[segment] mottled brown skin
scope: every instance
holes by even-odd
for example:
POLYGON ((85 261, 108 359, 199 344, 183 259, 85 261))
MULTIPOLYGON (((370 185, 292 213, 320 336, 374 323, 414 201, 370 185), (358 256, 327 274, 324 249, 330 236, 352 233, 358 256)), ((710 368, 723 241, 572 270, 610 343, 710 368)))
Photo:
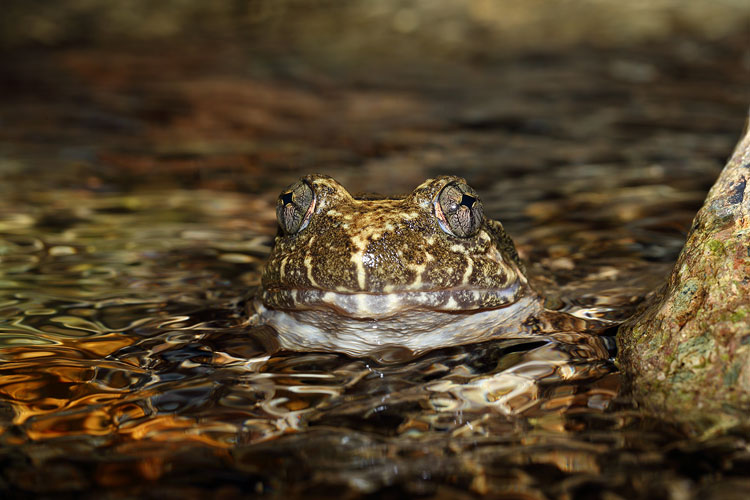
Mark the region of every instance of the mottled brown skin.
POLYGON ((316 187, 319 204, 316 215, 304 231, 293 235, 280 234, 276 237, 273 250, 264 269, 262 282, 264 290, 313 287, 344 292, 386 292, 464 287, 471 289, 494 288, 507 285, 509 264, 522 265, 511 239, 506 234, 500 223, 486 218, 479 234, 472 238, 461 238, 444 233, 433 214, 432 203, 437 193, 448 182, 462 179, 455 177, 443 177, 424 183, 407 196, 373 199, 367 196, 355 198, 333 179, 323 175, 311 175, 304 178, 316 187), (359 250, 363 255, 364 281, 357 275, 361 270, 351 259, 359 250), (463 277, 470 263, 472 268, 468 276, 463 277), (495 248, 501 257, 494 253, 495 248))
MULTIPOLYGON (((459 237, 449 233, 436 212, 436 198, 443 188, 451 183, 465 183, 459 177, 442 177, 428 180, 406 196, 388 198, 354 197, 332 178, 321 175, 309 175, 302 180, 315 192, 314 208, 304 229, 291 235, 280 229, 262 276, 262 312, 273 326, 268 310, 297 314, 301 311, 319 311, 327 317, 326 328, 333 322, 332 315, 337 315, 349 322, 347 327, 356 330, 357 321, 381 321, 380 327, 397 337, 398 329, 403 329, 405 337, 414 326, 405 320, 398 326, 398 316, 408 311, 461 313, 500 310, 523 299, 523 314, 507 314, 515 322, 538 310, 538 298, 528 286, 523 267, 513 244, 500 223, 483 217, 476 233, 468 237, 459 237)), ((396 342, 383 338, 374 343, 387 344, 396 342)), ((307 324, 316 320, 308 314, 303 321, 307 324)), ((497 321, 503 322, 501 312, 497 321)))

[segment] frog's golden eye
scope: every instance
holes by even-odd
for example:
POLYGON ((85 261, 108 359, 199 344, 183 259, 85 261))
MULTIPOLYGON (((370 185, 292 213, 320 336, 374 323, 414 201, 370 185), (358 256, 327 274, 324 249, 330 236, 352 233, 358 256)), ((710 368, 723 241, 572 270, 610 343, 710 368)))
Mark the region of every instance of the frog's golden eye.
POLYGON ((277 219, 283 231, 287 234, 294 234, 304 229, 309 222, 315 206, 315 196, 312 187, 307 183, 303 181, 298 181, 285 189, 278 198, 276 210, 277 219))
POLYGON ((454 236, 465 238, 475 235, 478 231, 483 221, 483 208, 477 193, 470 187, 462 182, 451 182, 442 189, 436 198, 434 204, 436 216, 443 231, 454 236))

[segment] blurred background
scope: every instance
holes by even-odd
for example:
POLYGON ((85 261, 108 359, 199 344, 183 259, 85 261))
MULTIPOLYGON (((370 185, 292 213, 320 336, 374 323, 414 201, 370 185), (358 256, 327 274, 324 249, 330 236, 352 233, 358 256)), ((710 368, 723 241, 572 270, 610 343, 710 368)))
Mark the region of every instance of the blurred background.
POLYGON ((189 0, 111 2, 103 0, 24 1, 5 0, 0 25, 0 174, 16 185, 31 173, 44 173, 51 185, 119 189, 159 184, 263 192, 311 170, 341 175, 353 190, 407 190, 434 173, 459 173, 482 182, 577 164, 632 166, 706 163, 721 166, 740 130, 748 106, 750 6, 745 0, 668 0, 620 2, 606 0, 514 1, 492 0, 243 0, 208 2, 189 0))
POLYGON ((353 56, 357 53, 387 54, 391 56, 468 56, 482 52, 506 53, 525 48, 556 50, 583 42, 603 46, 617 46, 671 39, 675 35, 691 35, 715 40, 747 27, 749 6, 742 0, 703 1, 699 0, 636 0, 624 3, 607 0, 533 0, 521 3, 503 0, 383 0, 375 2, 364 0, 228 0, 207 3, 196 0, 165 0, 157 5, 150 1, 110 2, 102 0, 62 0, 57 2, 6 0, 2 22, 2 43, 7 47, 30 45, 100 44, 208 39, 232 40, 247 44, 263 42, 309 54, 334 51, 340 56, 353 56), (405 50, 393 51, 393 44, 405 44, 405 50))
POLYGON ((585 349, 612 343, 615 327, 664 282, 697 211, 742 131, 750 103, 750 3, 746 0, 160 0, 2 0, 0 18, 0 491, 5 497, 124 498, 251 498, 263 493, 280 498, 389 498, 420 495, 455 499, 490 494, 511 498, 723 498, 750 489, 747 431, 699 441, 667 416, 645 415, 619 391, 620 377, 606 349, 585 349), (352 192, 407 193, 429 176, 461 174, 481 195, 485 214, 503 222, 527 264, 529 278, 549 309, 566 313, 586 342, 494 342, 431 353, 412 363, 388 367, 331 353, 270 353, 258 330, 249 330, 243 301, 252 295, 277 228, 274 209, 279 190, 310 171, 331 174, 352 192))

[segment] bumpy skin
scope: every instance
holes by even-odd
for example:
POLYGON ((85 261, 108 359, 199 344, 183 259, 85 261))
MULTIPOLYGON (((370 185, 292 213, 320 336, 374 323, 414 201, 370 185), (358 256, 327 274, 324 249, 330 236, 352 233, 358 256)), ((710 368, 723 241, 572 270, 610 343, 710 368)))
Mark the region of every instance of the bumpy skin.
POLYGON ((436 214, 435 200, 442 189, 451 182, 465 182, 457 177, 443 177, 427 180, 407 196, 390 198, 354 197, 332 178, 320 175, 311 175, 302 179, 314 190, 315 202, 306 226, 295 234, 279 233, 263 273, 261 298, 256 304, 260 322, 273 326, 279 333, 282 346, 296 350, 331 350, 356 355, 371 355, 390 347, 407 349, 415 354, 439 347, 479 341, 520 331, 520 322, 540 310, 538 297, 529 287, 514 245, 499 222, 484 218, 476 235, 460 238, 446 232, 436 214))

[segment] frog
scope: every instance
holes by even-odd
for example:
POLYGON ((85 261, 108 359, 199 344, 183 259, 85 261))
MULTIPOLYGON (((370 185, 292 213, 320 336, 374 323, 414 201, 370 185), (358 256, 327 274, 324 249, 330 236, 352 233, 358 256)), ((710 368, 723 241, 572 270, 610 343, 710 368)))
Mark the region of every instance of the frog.
POLYGON ((466 345, 494 339, 528 335, 524 324, 542 311, 542 299, 529 283, 525 268, 513 242, 500 222, 486 217, 479 194, 460 176, 441 176, 426 180, 407 195, 391 196, 369 194, 352 195, 331 176, 311 173, 284 189, 276 201, 278 232, 262 272, 260 292, 253 302, 254 324, 270 326, 277 334, 280 347, 289 351, 342 353, 357 358, 368 357, 383 361, 416 357, 434 349, 466 345))

